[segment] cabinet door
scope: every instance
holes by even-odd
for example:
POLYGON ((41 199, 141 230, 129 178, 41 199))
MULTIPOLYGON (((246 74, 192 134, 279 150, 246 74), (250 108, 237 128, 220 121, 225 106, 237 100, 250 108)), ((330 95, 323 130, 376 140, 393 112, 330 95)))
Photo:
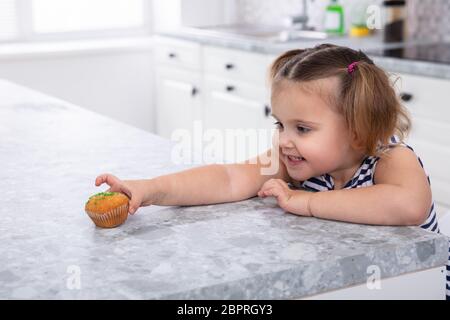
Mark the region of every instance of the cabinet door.
POLYGON ((203 108, 203 112, 204 126, 205 130, 213 130, 220 131, 223 142, 223 157, 225 162, 235 162, 244 160, 266 151, 271 145, 271 126, 269 125, 270 109, 269 109, 264 88, 255 87, 244 83, 211 77, 205 77, 205 98, 203 108))
POLYGON ((437 204, 436 207, 437 214, 438 218, 439 228, 441 232, 442 233, 449 237, 450 237, 450 206, 444 206, 437 204))
POLYGON ((161 67, 157 69, 157 90, 156 94, 157 116, 157 133, 162 136, 170 139, 174 131, 178 129, 185 129, 192 133, 194 121, 200 118, 201 97, 200 96, 200 83, 201 77, 198 73, 184 70, 176 70, 169 68, 163 68, 161 67))
POLYGON ((250 52, 244 50, 221 48, 210 46, 205 46, 204 51, 204 69, 207 74, 223 78, 232 79, 252 84, 262 88, 266 85, 268 72, 272 58, 265 54, 250 52))
POLYGON ((447 192, 450 188, 450 172, 448 168, 450 161, 450 124, 450 110, 447 106, 450 96, 450 81, 446 80, 405 74, 401 74, 400 80, 397 85, 397 89, 399 93, 403 98, 403 102, 406 108, 410 111, 412 120, 412 128, 408 142, 414 149, 422 160, 425 168, 430 177, 432 190, 434 199, 438 205, 450 206, 450 199, 447 192))

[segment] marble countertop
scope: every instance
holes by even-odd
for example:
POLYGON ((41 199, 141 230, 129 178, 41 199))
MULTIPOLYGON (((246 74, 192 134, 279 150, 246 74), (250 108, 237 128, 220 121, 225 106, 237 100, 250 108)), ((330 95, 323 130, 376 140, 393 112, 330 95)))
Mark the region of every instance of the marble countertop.
MULTIPOLYGON (((202 44, 242 50, 247 51, 273 55, 278 55, 286 51, 297 48, 305 48, 314 46, 321 43, 332 43, 337 45, 346 46, 358 50, 360 49, 366 52, 373 50, 393 48, 418 44, 426 44, 431 42, 425 39, 412 41, 401 43, 386 44, 382 42, 380 36, 374 36, 358 38, 354 38, 346 36, 342 37, 333 37, 323 40, 294 41, 284 42, 276 42, 247 39, 241 39, 229 37, 212 36, 207 32, 202 33, 202 29, 190 28, 181 28, 174 30, 160 31, 158 35, 162 36, 198 42, 202 44)), ((398 72, 445 79, 450 79, 450 65, 448 64, 420 61, 369 55, 376 64, 391 72, 398 72)))
POLYGON ((379 266, 382 277, 391 277, 406 273, 446 265, 448 243, 445 237, 414 227, 385 227, 360 225, 301 217, 285 213, 273 200, 256 198, 234 203, 201 206, 143 207, 123 225, 114 229, 97 229, 84 212, 84 205, 89 196, 106 188, 94 188, 94 178, 100 173, 111 172, 124 179, 146 178, 177 171, 189 167, 173 164, 170 159, 172 142, 60 100, 5 81, 0 81, 0 172, 2 203, 0 207, 0 299, 279 299, 298 298, 366 282, 368 266, 379 266))

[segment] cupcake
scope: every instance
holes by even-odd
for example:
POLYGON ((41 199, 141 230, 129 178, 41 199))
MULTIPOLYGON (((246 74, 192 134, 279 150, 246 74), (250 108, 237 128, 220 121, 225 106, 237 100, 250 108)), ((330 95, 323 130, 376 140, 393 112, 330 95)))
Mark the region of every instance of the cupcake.
POLYGON ((125 222, 128 216, 129 200, 127 196, 118 192, 101 192, 90 197, 85 206, 85 210, 97 227, 110 228, 116 227, 125 222))

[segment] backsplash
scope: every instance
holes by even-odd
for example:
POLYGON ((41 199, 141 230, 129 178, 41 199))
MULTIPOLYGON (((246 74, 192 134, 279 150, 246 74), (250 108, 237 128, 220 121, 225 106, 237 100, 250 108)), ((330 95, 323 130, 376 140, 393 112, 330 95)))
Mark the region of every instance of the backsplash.
POLYGON ((450 1, 446 0, 408 0, 408 15, 409 33, 412 38, 434 40, 443 40, 450 41, 450 25, 448 22, 450 18, 450 1))
MULTIPOLYGON (((448 21, 450 17, 450 1, 446 0, 407 0, 407 31, 409 39, 414 39, 425 38, 428 40, 442 40, 449 37, 450 32, 450 25, 448 21)), ((281 24, 283 17, 301 13, 303 0, 236 0, 236 12, 238 22, 245 23, 272 24, 281 24)), ((325 9, 329 2, 324 0, 308 0, 309 25, 314 27, 319 30, 323 29, 323 24, 325 9)), ((350 14, 352 10, 361 0, 341 0, 340 2, 344 7, 345 13, 346 27, 348 31, 351 22, 350 14)), ((382 0, 369 0, 368 4, 381 4, 382 0)))

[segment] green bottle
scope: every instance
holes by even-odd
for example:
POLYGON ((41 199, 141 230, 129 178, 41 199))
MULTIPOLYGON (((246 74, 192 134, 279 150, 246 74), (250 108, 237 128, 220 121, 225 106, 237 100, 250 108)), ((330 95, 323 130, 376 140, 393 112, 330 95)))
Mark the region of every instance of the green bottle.
POLYGON ((337 0, 331 0, 330 4, 326 7, 325 22, 325 30, 327 33, 343 35, 345 30, 344 25, 344 11, 342 5, 339 4, 337 0))

